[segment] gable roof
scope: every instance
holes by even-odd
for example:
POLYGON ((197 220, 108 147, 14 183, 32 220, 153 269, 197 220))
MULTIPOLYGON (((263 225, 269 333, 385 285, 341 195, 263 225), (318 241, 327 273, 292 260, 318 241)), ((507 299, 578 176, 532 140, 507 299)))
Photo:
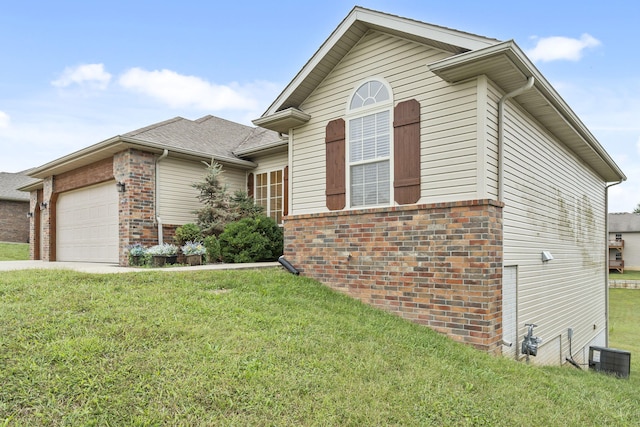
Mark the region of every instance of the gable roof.
POLYGON ((0 200, 17 201, 23 202, 31 200, 29 194, 23 191, 17 190, 20 188, 37 182, 38 181, 26 175, 27 171, 23 172, 15 173, 0 172, 0 200))
POLYGON ((240 124, 213 116, 208 115, 196 120, 177 117, 135 130, 100 142, 55 160, 32 170, 29 175, 36 178, 41 178, 62 173, 109 157, 128 148, 134 148, 157 153, 167 150, 173 155, 185 158, 215 160, 219 162, 246 168, 252 168, 256 166, 253 162, 243 159, 234 153, 234 149, 244 145, 248 147, 247 154, 259 149, 261 145, 287 145, 276 132, 263 129, 260 133, 253 127, 240 124))
POLYGON ((625 175, 591 133, 521 50, 513 41, 504 42, 359 7, 355 7, 312 57, 261 117, 253 121, 255 125, 285 133, 290 129, 306 123, 311 117, 299 108, 304 101, 358 41, 370 30, 381 31, 452 53, 449 58, 426 65, 425 72, 429 70, 451 84, 485 74, 506 93, 523 86, 530 76, 534 76, 534 88, 515 97, 518 103, 597 172, 605 180, 609 182, 626 180, 625 175))
POLYGON ((631 232, 640 233, 640 214, 630 213, 609 213, 608 216, 608 228, 609 232, 624 232, 628 233, 631 232))
POLYGON ((304 101, 342 59, 369 30, 382 31, 456 54, 493 45, 499 41, 480 36, 397 16, 356 6, 339 25, 261 117, 252 122, 256 125, 286 133, 290 123, 296 126, 305 122, 309 117, 297 110, 304 101))

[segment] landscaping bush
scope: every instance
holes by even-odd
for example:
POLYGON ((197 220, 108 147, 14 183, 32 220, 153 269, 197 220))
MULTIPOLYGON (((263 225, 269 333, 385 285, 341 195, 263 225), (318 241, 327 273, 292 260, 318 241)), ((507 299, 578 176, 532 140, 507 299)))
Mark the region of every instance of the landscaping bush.
POLYGON ((225 262, 244 263, 249 262, 272 261, 276 260, 282 254, 283 248, 283 234, 281 229, 272 218, 262 215, 245 218, 233 223, 228 224, 224 231, 219 237, 222 258, 225 262))
POLYGON ((197 242, 202 241, 202 234, 201 230, 199 226, 193 223, 189 223, 181 226, 176 229, 175 235, 175 239, 178 246, 183 246, 187 242, 197 242))
POLYGON ((211 235, 204 238, 204 245, 206 249, 207 262, 213 263, 221 261, 221 255, 220 244, 218 240, 215 235, 211 235))

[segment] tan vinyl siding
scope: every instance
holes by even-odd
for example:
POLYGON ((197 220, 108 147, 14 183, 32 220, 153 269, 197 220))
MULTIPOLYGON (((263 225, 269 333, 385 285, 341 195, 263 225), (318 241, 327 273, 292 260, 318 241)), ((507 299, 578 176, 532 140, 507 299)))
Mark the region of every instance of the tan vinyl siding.
MULTIPOLYGON (((199 193, 192 185, 197 182, 202 182, 208 169, 203 162, 191 161, 169 157, 159 162, 158 179, 159 187, 158 202, 158 214, 165 224, 181 225, 195 221, 195 216, 193 212, 199 209, 201 205, 197 198, 199 193)), ((226 185, 230 193, 240 190, 246 191, 246 172, 224 166, 220 181, 226 185)))
POLYGON ((476 173, 477 153, 476 149, 477 129, 476 120, 477 98, 476 81, 451 86, 427 70, 426 64, 448 57, 450 54, 397 37, 373 31, 366 35, 342 60, 301 106, 302 110, 311 115, 312 119, 304 126, 293 131, 292 166, 292 215, 327 211, 325 204, 325 159, 324 132, 326 124, 333 119, 344 117, 349 98, 356 86, 368 79, 378 77, 385 79, 392 87, 394 105, 409 99, 417 99, 421 105, 421 160, 422 166, 421 189, 421 202, 427 203, 441 201, 463 200, 475 198, 477 194, 477 178, 476 173))
POLYGON ((226 186, 229 193, 232 194, 237 191, 247 191, 247 174, 249 173, 243 170, 235 169, 227 166, 223 166, 223 172, 221 176, 221 182, 226 186))
MULTIPOLYGON (((485 125, 483 130, 484 134, 484 170, 485 179, 483 192, 484 190, 487 198, 497 199, 498 195, 498 127, 498 102, 503 94, 494 86, 492 82, 488 81, 486 97, 484 98, 486 111, 484 123, 485 125)), ((483 166, 479 162, 479 167, 483 166)))
MULTIPOLYGON (((640 270, 640 231, 636 232, 620 232, 624 241, 623 256, 625 270, 640 270)), ((609 232, 609 240, 611 241, 615 240, 616 232, 609 232)), ((616 251, 610 249, 610 255, 612 260, 615 260, 615 255, 616 251)))
POLYGON ((256 173, 280 169, 284 169, 288 163, 288 153, 285 151, 273 154, 252 157, 252 161, 258 164, 257 168, 253 171, 256 173))
POLYGON ((557 363, 568 355, 567 328, 574 328, 573 347, 575 360, 582 361, 585 346, 606 328, 605 307, 605 218, 604 185, 601 179, 588 169, 568 150, 547 134, 531 118, 508 102, 505 123, 505 162, 504 265, 518 265, 518 337, 525 335, 525 323, 537 323, 536 334, 545 340, 534 363, 557 363), (547 263, 541 261, 542 250, 550 251, 555 259, 547 263), (558 354, 558 348, 562 348, 563 355, 558 354))
POLYGON ((206 173, 206 167, 203 163, 183 160, 169 157, 160 161, 158 165, 158 184, 159 189, 158 198, 158 214, 164 224, 171 224, 180 225, 196 221, 193 211, 200 209, 200 202, 197 200, 198 192, 191 184, 202 181, 206 173))

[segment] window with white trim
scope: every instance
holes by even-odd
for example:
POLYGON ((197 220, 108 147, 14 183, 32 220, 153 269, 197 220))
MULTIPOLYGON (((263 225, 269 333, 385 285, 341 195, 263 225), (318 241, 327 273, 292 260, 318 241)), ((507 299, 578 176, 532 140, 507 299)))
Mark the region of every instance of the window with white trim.
POLYGON ((376 80, 371 80, 363 84, 356 90, 349 103, 348 116, 348 130, 347 134, 350 206, 357 207, 387 205, 391 204, 391 147, 392 141, 391 134, 391 116, 392 100, 388 86, 383 82, 376 80))
POLYGON ((283 185, 283 169, 273 171, 255 174, 254 196, 254 200, 256 204, 263 207, 266 215, 274 219, 278 224, 282 223, 283 209, 283 196, 284 192, 283 185))

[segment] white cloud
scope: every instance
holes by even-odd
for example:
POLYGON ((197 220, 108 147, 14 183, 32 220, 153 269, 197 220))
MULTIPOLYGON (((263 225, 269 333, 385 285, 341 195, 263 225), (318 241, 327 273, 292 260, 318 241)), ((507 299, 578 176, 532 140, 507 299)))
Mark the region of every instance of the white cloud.
POLYGON ((75 84, 80 86, 101 89, 106 89, 111 79, 111 74, 105 71, 103 64, 85 64, 75 67, 66 67, 59 79, 52 81, 53 86, 64 88, 75 84))
POLYGON ((183 75, 167 69, 150 71, 139 68, 132 68, 124 73, 119 80, 120 85, 127 89, 144 94, 159 100, 172 108, 194 108, 213 111, 228 110, 255 110, 257 106, 257 100, 252 96, 251 91, 235 83, 228 85, 219 85, 213 84, 199 77, 183 75))
POLYGON ((8 128, 10 123, 10 116, 6 113, 2 111, 0 111, 0 129, 4 128, 8 128))
POLYGON ((578 39, 558 36, 543 38, 539 39, 535 47, 526 53, 534 62, 539 61, 546 62, 558 60, 566 60, 577 61, 581 59, 584 50, 588 48, 593 48, 598 46, 602 43, 595 38, 588 34, 584 34, 578 39))

